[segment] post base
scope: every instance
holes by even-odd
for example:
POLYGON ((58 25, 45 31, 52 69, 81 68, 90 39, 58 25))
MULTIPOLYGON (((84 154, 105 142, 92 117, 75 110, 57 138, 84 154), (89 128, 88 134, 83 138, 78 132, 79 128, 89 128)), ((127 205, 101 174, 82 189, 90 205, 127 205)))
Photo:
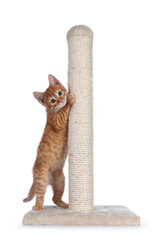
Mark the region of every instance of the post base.
POLYGON ((23 220, 23 224, 26 225, 95 225, 118 226, 136 226, 140 225, 140 217, 139 217, 132 212, 126 207, 122 206, 95 206, 93 212, 77 212, 67 209, 60 208, 56 206, 44 206, 44 209, 39 211, 32 210, 27 213, 24 217, 23 220))

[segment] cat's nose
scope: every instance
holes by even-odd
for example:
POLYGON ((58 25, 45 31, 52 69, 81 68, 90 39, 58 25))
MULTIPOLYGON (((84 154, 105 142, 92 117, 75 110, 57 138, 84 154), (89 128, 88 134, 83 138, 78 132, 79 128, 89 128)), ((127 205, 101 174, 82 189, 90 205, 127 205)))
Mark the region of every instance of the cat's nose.
POLYGON ((62 103, 63 103, 63 99, 59 99, 59 102, 62 103))

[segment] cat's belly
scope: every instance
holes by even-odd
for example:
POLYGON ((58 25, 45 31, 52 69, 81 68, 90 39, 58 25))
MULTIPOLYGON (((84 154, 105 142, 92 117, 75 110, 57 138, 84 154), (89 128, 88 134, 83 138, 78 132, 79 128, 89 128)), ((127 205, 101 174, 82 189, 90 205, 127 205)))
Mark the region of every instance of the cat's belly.
POLYGON ((52 185, 53 181, 53 176, 58 174, 58 172, 59 172, 63 169, 64 165, 67 155, 67 152, 65 155, 63 152, 61 156, 60 154, 60 157, 56 159, 54 158, 50 165, 48 177, 48 181, 47 185, 52 185))
POLYGON ((67 157, 67 144, 63 144, 63 145, 58 152, 54 154, 52 161, 51 159, 50 167, 49 171, 52 172, 57 170, 58 169, 62 169, 64 166, 65 161, 67 157))

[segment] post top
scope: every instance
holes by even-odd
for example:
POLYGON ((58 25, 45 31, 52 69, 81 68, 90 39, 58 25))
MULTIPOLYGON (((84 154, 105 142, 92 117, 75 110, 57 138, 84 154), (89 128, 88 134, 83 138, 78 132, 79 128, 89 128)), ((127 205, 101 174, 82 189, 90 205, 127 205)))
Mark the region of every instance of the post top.
POLYGON ((93 38, 93 33, 91 29, 87 26, 83 25, 77 25, 73 27, 68 31, 67 36, 67 40, 69 40, 69 38, 77 36, 86 36, 92 38, 93 38))

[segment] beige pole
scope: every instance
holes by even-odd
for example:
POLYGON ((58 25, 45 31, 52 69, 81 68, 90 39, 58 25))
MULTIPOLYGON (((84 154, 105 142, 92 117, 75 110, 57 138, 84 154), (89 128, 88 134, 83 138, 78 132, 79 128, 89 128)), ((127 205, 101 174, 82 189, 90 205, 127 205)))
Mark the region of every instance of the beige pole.
POLYGON ((68 79, 69 91, 75 95, 75 102, 72 107, 69 118, 68 148, 69 156, 69 209, 77 211, 93 211, 93 99, 92 64, 93 33, 90 28, 80 25, 81 26, 76 26, 70 29, 67 35, 68 47, 68 79))

